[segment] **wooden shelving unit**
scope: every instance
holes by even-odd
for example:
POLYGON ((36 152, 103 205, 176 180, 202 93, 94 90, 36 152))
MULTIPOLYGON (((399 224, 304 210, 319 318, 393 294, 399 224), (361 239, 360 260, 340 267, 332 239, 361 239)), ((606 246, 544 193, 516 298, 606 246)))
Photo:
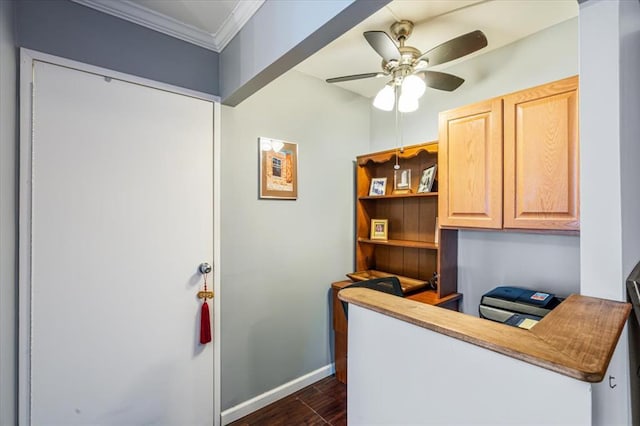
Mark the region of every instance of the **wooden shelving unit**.
POLYGON ((435 142, 406 147, 402 150, 390 150, 364 155, 357 157, 356 246, 356 271, 375 270, 420 280, 429 281, 436 273, 438 277, 438 285, 436 290, 430 290, 431 296, 425 298, 426 303, 438 305, 442 302, 461 298, 457 293, 457 230, 443 230, 435 228, 438 208, 437 178, 431 193, 416 193, 423 170, 437 163, 438 146, 435 142), (393 194, 395 164, 402 170, 411 169, 410 193, 393 194), (388 219, 388 240, 370 239, 370 227, 371 219, 388 219), (369 194, 372 179, 387 177, 386 195, 373 196, 369 194))
MULTIPOLYGON (((458 311, 462 295, 457 292, 457 244, 458 238, 456 229, 437 229, 436 222, 438 203, 437 178, 432 192, 416 193, 424 169, 437 163, 438 144, 434 142, 406 147, 402 151, 390 150, 357 157, 356 232, 356 271, 347 275, 357 281, 391 275, 398 276, 407 299, 458 311), (411 169, 410 193, 394 194, 394 167, 397 163, 401 170, 411 169), (371 219, 388 219, 388 240, 371 239, 370 231, 371 219), (372 178, 387 178, 386 194, 374 196, 369 195, 372 178), (428 288, 434 273, 438 276, 437 289, 428 288)), ((342 305, 337 296, 339 291, 353 282, 349 280, 332 283, 333 321, 336 377, 345 384, 347 380, 347 359, 348 355, 347 322, 342 305)))

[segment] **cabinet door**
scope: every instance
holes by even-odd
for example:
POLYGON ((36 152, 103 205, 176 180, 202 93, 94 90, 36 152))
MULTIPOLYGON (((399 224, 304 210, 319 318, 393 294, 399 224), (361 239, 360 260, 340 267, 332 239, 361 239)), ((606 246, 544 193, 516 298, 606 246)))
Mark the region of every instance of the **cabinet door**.
POLYGON ((504 97, 504 228, 579 230, 579 182, 578 105, 578 81, 577 76, 512 94, 504 97))
POLYGON ((502 112, 501 99, 490 100, 441 113, 439 117, 439 155, 438 159, 439 211, 439 221, 441 226, 496 228, 501 228, 502 224, 502 112))

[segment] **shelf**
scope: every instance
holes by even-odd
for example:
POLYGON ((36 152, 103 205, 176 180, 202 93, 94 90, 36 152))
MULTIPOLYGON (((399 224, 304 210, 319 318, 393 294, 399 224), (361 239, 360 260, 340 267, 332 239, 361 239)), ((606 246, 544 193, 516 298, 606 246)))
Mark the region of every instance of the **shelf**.
MULTIPOLYGON (((406 294, 404 298, 435 306, 441 306, 453 301, 460 300, 462 299, 462 293, 452 293, 446 296, 439 298, 436 291, 431 289, 420 289, 418 291, 406 294)), ((348 286, 354 282, 352 281, 333 282, 332 287, 338 291, 348 286)))
POLYGON ((426 290, 415 293, 406 295, 405 298, 419 302, 435 306, 440 306, 453 301, 462 299, 462 294, 458 293, 453 293, 448 295, 441 298, 438 298, 437 292, 434 290, 426 290))
POLYGON ((361 237, 357 239, 358 243, 362 243, 378 245, 389 246, 401 247, 414 248, 427 249, 438 250, 439 246, 437 243, 431 242, 427 242, 404 240, 373 240, 361 237))
POLYGON ((397 194, 393 194, 381 196, 364 196, 358 197, 358 200, 364 200, 387 199, 405 198, 422 197, 438 197, 438 192, 430 192, 426 193, 417 193, 397 194))
POLYGON ((362 281, 379 278, 393 277, 397 277, 400 283, 403 293, 410 293, 429 286, 429 282, 386 272, 374 270, 366 270, 345 274, 354 281, 362 281))

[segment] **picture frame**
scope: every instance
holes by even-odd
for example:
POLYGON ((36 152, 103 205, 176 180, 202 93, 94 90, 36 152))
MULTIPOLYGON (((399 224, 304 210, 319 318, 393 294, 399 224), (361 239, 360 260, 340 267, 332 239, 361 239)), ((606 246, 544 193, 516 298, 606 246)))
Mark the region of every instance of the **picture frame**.
POLYGON ((371 219, 370 238, 372 240, 388 240, 388 219, 371 219))
POLYGON ((411 192, 411 169, 401 169, 397 170, 394 170, 394 193, 407 193, 411 192))
POLYGON ((264 137, 258 137, 259 161, 259 198, 264 199, 279 199, 296 200, 298 192, 298 147, 295 143, 264 137))
POLYGON ((424 169, 422 173, 417 192, 420 193, 426 193, 431 192, 433 185, 436 176, 437 164, 436 164, 424 169))
POLYGON ((380 178, 373 178, 371 181, 369 193, 370 196, 384 196, 386 193, 386 187, 387 177, 382 177, 380 178))

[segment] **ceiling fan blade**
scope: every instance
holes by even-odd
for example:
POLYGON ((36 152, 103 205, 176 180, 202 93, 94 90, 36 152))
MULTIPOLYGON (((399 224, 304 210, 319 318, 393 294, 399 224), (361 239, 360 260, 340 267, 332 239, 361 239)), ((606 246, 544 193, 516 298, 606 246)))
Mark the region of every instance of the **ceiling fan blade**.
POLYGON ((358 74, 332 78, 326 79, 326 83, 333 83, 342 82, 361 79, 375 77, 382 77, 386 75, 381 72, 374 72, 372 73, 358 74))
POLYGON ((476 30, 445 42, 429 50, 419 57, 418 60, 427 60, 429 66, 433 66, 447 62, 464 56, 474 52, 488 45, 486 37, 482 31, 476 30))
POLYGON ((386 61, 399 60, 401 56, 400 50, 387 33, 383 31, 368 31, 364 33, 364 37, 375 51, 386 61))
POLYGON ((418 74, 423 74, 425 79, 426 86, 433 88, 446 91, 452 91, 458 88, 465 80, 454 75, 440 72, 432 71, 423 71, 418 74))

